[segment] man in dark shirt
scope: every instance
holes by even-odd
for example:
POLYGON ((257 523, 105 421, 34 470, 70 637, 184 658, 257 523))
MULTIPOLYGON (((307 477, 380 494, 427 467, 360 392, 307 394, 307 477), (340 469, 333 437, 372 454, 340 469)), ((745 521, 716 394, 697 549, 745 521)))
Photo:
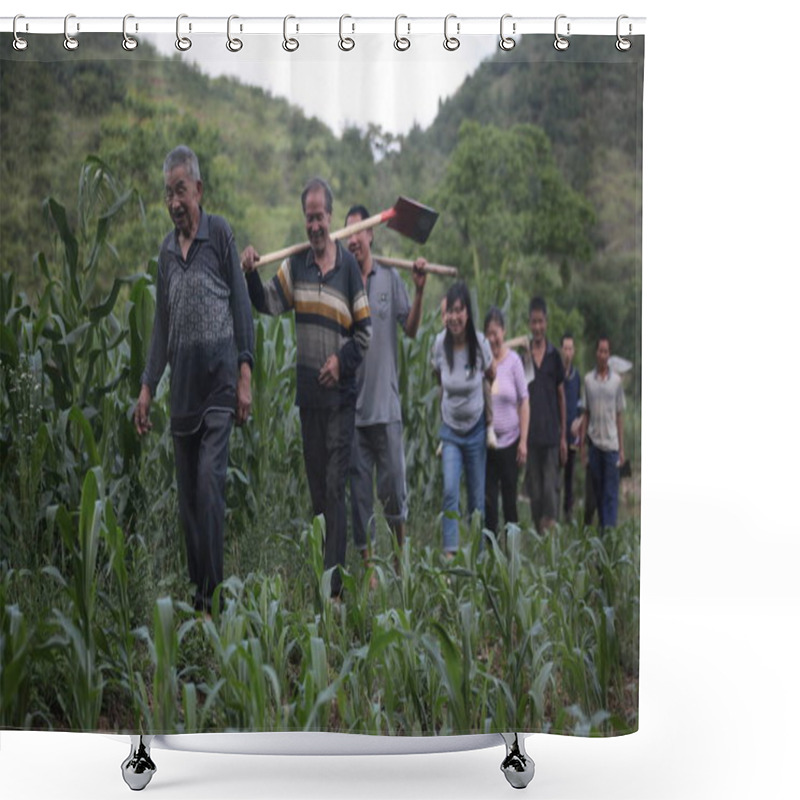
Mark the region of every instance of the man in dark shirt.
POLYGON ((574 338, 571 333, 565 333, 561 339, 561 352, 565 375, 564 380, 564 389, 566 409, 566 431, 568 446, 567 457, 564 465, 563 502, 564 520, 567 521, 571 518, 574 501, 573 485, 574 463, 580 440, 580 419, 578 413, 578 408, 581 384, 579 371, 574 365, 575 349, 574 338))
MULTIPOLYGON (((264 285, 254 267, 260 255, 251 246, 242 252, 242 267, 247 274, 247 286, 252 303, 259 312, 275 315, 294 309, 297 344, 297 378, 296 403, 299 408, 305 465, 314 515, 324 514, 326 526, 324 565, 326 570, 344 564, 347 546, 345 488, 355 431, 356 371, 369 345, 371 326, 369 305, 356 259, 340 244, 329 239, 333 195, 327 182, 315 177, 304 188, 301 198, 310 248, 283 261, 274 277, 264 285)), ((337 568, 331 578, 331 598, 341 597, 342 577, 337 568)))
POLYGON ((527 478, 532 517, 535 527, 542 533, 558 519, 559 467, 566 462, 567 453, 566 430, 566 412, 564 388, 564 369, 559 352, 546 338, 547 322, 547 307, 543 298, 534 296, 529 305, 529 324, 531 336, 524 360, 530 400, 530 420, 528 442, 527 478))
POLYGON ((135 427, 140 435, 150 430, 149 407, 166 366, 170 366, 170 421, 174 444, 180 520, 185 534, 189 575, 196 588, 194 603, 196 610, 210 613, 214 591, 223 578, 224 493, 229 439, 234 420, 241 425, 248 419, 251 402, 250 385, 254 334, 247 294, 231 229, 223 218, 205 213, 201 206, 203 187, 196 155, 183 145, 170 152, 164 162, 165 200, 175 228, 162 242, 158 263, 155 317, 147 363, 134 416, 135 427))

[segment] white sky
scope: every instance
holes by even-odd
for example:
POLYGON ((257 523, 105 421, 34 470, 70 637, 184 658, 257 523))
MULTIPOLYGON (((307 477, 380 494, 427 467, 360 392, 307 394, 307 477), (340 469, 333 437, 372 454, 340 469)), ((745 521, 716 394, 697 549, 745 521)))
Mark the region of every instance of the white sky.
MULTIPOLYGON (((306 36, 297 51, 288 54, 281 49, 279 37, 244 36, 244 47, 237 54, 226 51, 224 34, 219 36, 195 36, 192 47, 182 57, 198 64, 209 75, 232 74, 245 83, 261 87, 300 106, 308 116, 318 117, 337 134, 348 124, 364 128, 372 121, 391 133, 406 133, 415 122, 426 128, 436 116, 439 101, 455 92, 468 74, 476 69, 480 61, 497 50, 497 37, 488 35, 465 38, 456 54, 445 51, 440 37, 427 36, 416 38, 409 53, 394 50, 392 37, 384 34, 356 35, 356 48, 344 54, 337 48, 335 36, 306 36)), ((175 35, 164 34, 149 39, 160 51, 170 56, 176 54, 175 35)))

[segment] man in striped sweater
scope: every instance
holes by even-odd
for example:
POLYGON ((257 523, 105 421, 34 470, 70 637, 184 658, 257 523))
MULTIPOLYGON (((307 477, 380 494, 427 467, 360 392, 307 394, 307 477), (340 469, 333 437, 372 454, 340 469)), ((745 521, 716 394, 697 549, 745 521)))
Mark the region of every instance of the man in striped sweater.
MULTIPOLYGON (((251 246, 244 250, 241 259, 252 304, 260 312, 274 315, 294 309, 297 341, 297 374, 296 403, 299 407, 305 464, 314 515, 324 514, 326 526, 324 565, 326 569, 344 564, 347 544, 345 490, 355 426, 356 371, 369 345, 371 326, 369 305, 356 260, 342 245, 329 239, 333 197, 328 183, 315 177, 303 189, 301 200, 310 248, 283 261, 275 277, 263 284, 254 266, 260 255, 251 246)), ((340 598, 342 584, 339 570, 332 575, 331 597, 340 598)))

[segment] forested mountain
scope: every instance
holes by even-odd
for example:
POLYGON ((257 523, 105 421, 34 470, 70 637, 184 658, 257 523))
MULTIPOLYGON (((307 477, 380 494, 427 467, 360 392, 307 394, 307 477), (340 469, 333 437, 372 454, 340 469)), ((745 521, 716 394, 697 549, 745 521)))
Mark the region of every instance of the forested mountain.
MULTIPOLYGON (((639 359, 641 186, 640 67, 616 52, 608 38, 580 37, 565 54, 553 51, 551 36, 523 40, 510 55, 500 54, 484 62, 453 96, 442 102, 434 124, 397 138, 372 125, 368 130, 348 129, 340 136, 283 99, 228 78, 211 79, 177 57, 165 58, 143 43, 131 54, 121 50, 117 34, 86 37, 78 53, 64 53, 59 36, 38 38, 26 53, 14 53, 7 35, 0 37, 0 271, 13 270, 24 288, 34 253, 54 246, 42 216, 42 200, 57 197, 80 227, 79 173, 87 154, 97 155, 131 196, 126 220, 116 225, 100 270, 110 276, 145 270, 170 224, 161 198, 163 156, 177 143, 188 143, 198 154, 204 175, 206 207, 228 217, 240 247, 253 242, 262 252, 305 239, 298 194, 307 177, 318 173, 330 179, 335 194, 334 225, 339 227, 351 202, 362 202, 376 212, 404 194, 436 207, 442 216, 423 253, 432 260, 456 264, 467 279, 486 283, 488 293, 502 291, 493 281, 510 281, 518 294, 511 303, 518 329, 525 299, 535 292, 545 293, 556 308, 556 333, 568 324, 588 341, 602 330, 619 341, 619 351, 639 359)), ((377 245, 400 255, 416 255, 413 245, 391 234, 379 234, 377 245)), ((491 302, 510 302, 500 295, 491 302)))

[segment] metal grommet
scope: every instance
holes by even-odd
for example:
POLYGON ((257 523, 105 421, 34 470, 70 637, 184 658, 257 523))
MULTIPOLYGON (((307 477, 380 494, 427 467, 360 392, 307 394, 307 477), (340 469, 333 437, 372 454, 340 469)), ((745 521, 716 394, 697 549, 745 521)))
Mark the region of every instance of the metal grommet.
MULTIPOLYGON (((443 45, 445 49, 451 52, 457 50, 460 46, 460 40, 456 37, 449 36, 448 31, 448 24, 450 19, 456 19, 456 14, 449 14, 445 17, 444 24, 444 40, 443 45)), ((460 23, 457 23, 456 32, 460 33, 460 23)))
MULTIPOLYGON (((355 42, 353 38, 349 37, 344 37, 343 32, 343 23, 345 19, 351 19, 351 15, 345 14, 339 18, 339 40, 338 45, 341 50, 346 52, 352 50, 355 46, 355 42)), ((352 23, 352 30, 355 31, 355 25, 352 23)))
MULTIPOLYGON (((188 18, 188 14, 179 14, 176 20, 176 40, 175 45, 178 50, 182 51, 186 51, 192 47, 192 41, 187 37, 182 36, 180 32, 180 23, 182 19, 188 18)), ((191 32, 191 23, 189 28, 191 32)))
MULTIPOLYGON (((555 17, 554 30, 555 39, 554 42, 554 48, 559 51, 564 51, 569 47, 570 43, 568 39, 560 35, 558 28, 559 24, 559 20, 567 18, 565 14, 560 14, 555 17)), ((570 23, 567 23, 567 35, 570 35, 570 23)))
POLYGON ((232 15, 228 17, 227 24, 227 37, 226 48, 231 52, 237 52, 241 50, 243 46, 242 40, 238 38, 232 38, 231 33, 231 21, 240 18, 236 15, 232 15))
POLYGON ((299 41, 295 38, 288 37, 287 33, 288 21, 296 18, 292 15, 288 15, 284 18, 283 29, 283 39, 282 46, 285 51, 290 52, 296 51, 299 47, 299 41))
MULTIPOLYGON (((616 29, 617 40, 615 45, 619 52, 625 52, 631 48, 632 44, 630 40, 621 36, 620 31, 620 24, 623 19, 628 19, 628 15, 621 15, 617 18, 616 29)), ((628 35, 630 35, 632 31, 632 26, 629 22, 628 29, 628 35)))
POLYGON ((128 14, 123 17, 122 31, 123 37, 121 45, 126 51, 133 51, 138 45, 138 40, 135 38, 128 35, 127 30, 127 21, 134 18, 133 14, 128 14))
POLYGON ((13 34, 13 38, 12 45, 16 51, 24 51, 28 46, 27 40, 19 36, 17 29, 17 21, 26 17, 24 15, 18 14, 13 19, 13 24, 12 28, 13 34))
MULTIPOLYGON (((66 50, 72 51, 78 48, 79 44, 78 40, 70 35, 68 31, 68 26, 69 20, 75 18, 76 14, 69 14, 65 16, 64 25, 64 40, 63 45, 66 50)), ((79 24, 78 29, 79 31, 79 24)))
MULTIPOLYGON (((406 37, 399 37, 399 21, 402 19, 407 19, 407 15, 401 14, 396 17, 394 27, 395 37, 394 46, 397 51, 405 51, 409 49, 411 45, 410 39, 406 37)), ((408 26, 408 32, 410 32, 410 23, 408 26)))
MULTIPOLYGON (((505 35, 504 30, 505 20, 513 18, 511 14, 503 14, 500 20, 500 36, 499 47, 505 51, 510 51, 515 47, 516 41, 511 37, 505 35)), ((515 22, 512 25, 512 31, 515 32, 515 22)))

